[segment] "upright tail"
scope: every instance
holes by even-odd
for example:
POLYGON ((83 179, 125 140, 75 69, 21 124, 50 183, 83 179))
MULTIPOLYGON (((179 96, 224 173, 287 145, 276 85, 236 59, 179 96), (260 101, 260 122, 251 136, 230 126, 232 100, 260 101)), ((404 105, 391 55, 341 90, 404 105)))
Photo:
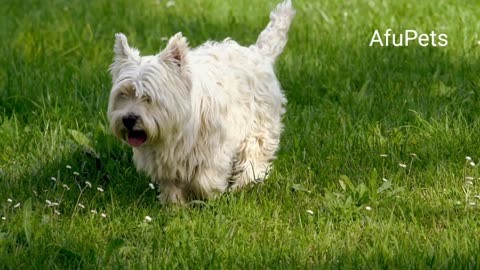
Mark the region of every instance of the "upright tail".
POLYGON ((290 25, 295 15, 295 11, 292 6, 291 0, 286 0, 278 5, 270 14, 270 21, 266 28, 261 32, 256 43, 256 45, 262 54, 269 57, 274 61, 277 57, 283 50, 288 40, 287 35, 290 25))

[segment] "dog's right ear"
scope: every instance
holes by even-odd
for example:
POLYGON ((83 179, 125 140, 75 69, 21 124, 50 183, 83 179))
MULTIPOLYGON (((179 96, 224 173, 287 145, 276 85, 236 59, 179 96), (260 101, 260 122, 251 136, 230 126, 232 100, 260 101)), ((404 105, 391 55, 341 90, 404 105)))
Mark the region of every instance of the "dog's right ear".
POLYGON ((118 33, 116 34, 115 35, 115 44, 114 46, 115 60, 129 60, 127 59, 135 60, 139 57, 139 53, 137 49, 131 48, 128 44, 127 37, 122 33, 118 33))
POLYGON ((118 76, 118 75, 121 70, 126 64, 139 61, 140 57, 139 51, 135 48, 131 48, 128 44, 127 37, 122 33, 115 34, 114 57, 114 61, 110 67, 110 71, 114 82, 118 76))

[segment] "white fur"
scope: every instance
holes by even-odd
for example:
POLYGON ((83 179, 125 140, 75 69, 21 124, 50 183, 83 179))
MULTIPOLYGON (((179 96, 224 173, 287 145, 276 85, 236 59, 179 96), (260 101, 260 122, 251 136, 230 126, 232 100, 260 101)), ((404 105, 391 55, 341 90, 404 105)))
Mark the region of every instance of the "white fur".
POLYGON ((133 146, 133 158, 137 169, 144 172, 159 184, 161 202, 182 202, 194 198, 210 198, 231 188, 237 188, 253 182, 262 181, 267 175, 278 148, 282 126, 281 119, 285 109, 286 100, 274 72, 273 64, 287 42, 286 35, 295 13, 289 0, 277 6, 270 16, 271 20, 267 27, 260 35, 255 45, 244 47, 229 39, 219 43, 209 41, 195 49, 189 49, 185 38, 179 33, 172 37, 163 51, 156 55, 142 57, 137 50, 130 47, 124 34, 116 34, 114 61, 110 68, 113 84, 109 102, 108 115, 114 135, 123 140, 132 137, 138 138, 131 143, 143 142, 142 136, 134 132, 145 132, 146 139, 145 143, 133 146), (124 124, 126 116, 138 116, 130 130, 124 124))

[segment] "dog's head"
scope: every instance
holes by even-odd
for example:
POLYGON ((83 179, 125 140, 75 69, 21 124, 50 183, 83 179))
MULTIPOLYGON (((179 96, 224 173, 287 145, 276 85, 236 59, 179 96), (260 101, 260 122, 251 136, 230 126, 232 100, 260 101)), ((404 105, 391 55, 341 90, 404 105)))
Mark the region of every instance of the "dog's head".
POLYGON ((119 139, 124 140, 133 147, 137 147, 147 144, 156 143, 180 132, 190 117, 191 111, 190 93, 191 87, 191 77, 187 60, 188 45, 186 40, 179 32, 170 39, 166 48, 157 55, 142 57, 137 49, 129 47, 126 36, 120 33, 115 35, 116 39, 114 49, 115 57, 110 69, 113 84, 109 100, 108 115, 112 131, 119 139))

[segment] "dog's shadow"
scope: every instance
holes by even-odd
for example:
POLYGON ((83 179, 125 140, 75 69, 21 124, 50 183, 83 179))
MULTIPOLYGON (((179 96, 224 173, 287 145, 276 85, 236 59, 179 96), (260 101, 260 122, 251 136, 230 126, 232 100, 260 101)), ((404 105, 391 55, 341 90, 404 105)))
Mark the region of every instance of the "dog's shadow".
POLYGON ((135 210, 144 207, 160 206, 157 197, 157 190, 151 188, 148 178, 136 172, 131 157, 131 150, 117 142, 112 134, 95 134, 96 145, 92 148, 68 140, 65 144, 71 148, 71 152, 61 157, 42 164, 40 169, 35 171, 28 171, 16 179, 23 186, 18 199, 26 201, 30 197, 33 201, 34 208, 52 209, 52 213, 64 216, 102 214, 108 209, 114 208, 135 210))

